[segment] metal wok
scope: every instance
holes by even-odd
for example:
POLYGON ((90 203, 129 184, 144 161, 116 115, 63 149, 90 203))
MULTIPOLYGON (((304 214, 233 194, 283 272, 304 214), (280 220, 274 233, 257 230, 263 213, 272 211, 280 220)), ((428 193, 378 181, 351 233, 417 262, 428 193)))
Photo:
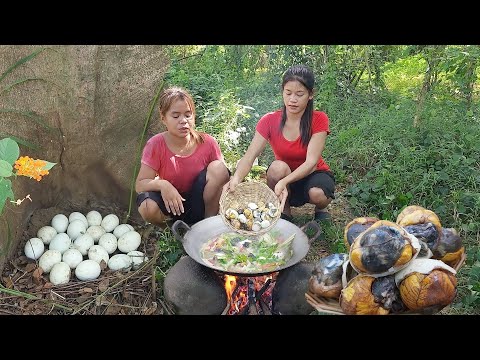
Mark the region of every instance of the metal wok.
POLYGON ((293 253, 292 257, 283 265, 271 270, 253 273, 249 272, 240 273, 227 271, 222 268, 213 266, 203 261, 201 254, 201 248, 207 241, 224 233, 233 232, 230 228, 225 225, 220 214, 200 221, 191 227, 181 220, 177 220, 172 227, 172 231, 176 239, 182 242, 184 248, 187 254, 193 259, 202 265, 221 272, 241 276, 256 276, 268 274, 285 269, 294 265, 303 259, 309 251, 310 245, 321 233, 320 227, 316 222, 312 221, 306 224, 300 228, 294 224, 283 219, 279 219, 272 230, 279 230, 286 237, 290 236, 295 232, 295 236, 292 243, 293 253), (313 228, 316 233, 312 238, 308 238, 304 231, 309 228, 313 228), (187 231, 182 237, 179 233, 179 228, 187 231))

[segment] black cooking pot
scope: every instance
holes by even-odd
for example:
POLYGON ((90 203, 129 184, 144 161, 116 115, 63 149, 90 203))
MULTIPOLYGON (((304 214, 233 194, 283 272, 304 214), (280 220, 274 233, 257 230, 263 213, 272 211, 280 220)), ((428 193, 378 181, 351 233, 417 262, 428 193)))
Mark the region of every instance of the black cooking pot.
POLYGON ((314 221, 309 222, 300 228, 294 224, 283 219, 279 219, 271 231, 277 230, 281 232, 286 238, 296 233, 292 243, 293 255, 285 264, 272 270, 254 273, 248 272, 239 273, 226 271, 222 268, 213 266, 207 263, 202 259, 201 252, 201 248, 207 241, 224 233, 232 232, 231 228, 227 227, 223 221, 220 214, 216 216, 209 217, 195 224, 191 227, 181 220, 177 220, 172 227, 172 231, 176 239, 182 242, 184 248, 187 254, 193 259, 202 265, 224 273, 241 276, 256 276, 263 275, 279 271, 294 265, 303 259, 309 251, 310 245, 315 239, 319 237, 321 230, 318 224, 314 221), (315 235, 309 239, 307 235, 304 231, 309 228, 315 229, 315 235), (179 233, 179 229, 183 229, 187 232, 182 236, 179 233))

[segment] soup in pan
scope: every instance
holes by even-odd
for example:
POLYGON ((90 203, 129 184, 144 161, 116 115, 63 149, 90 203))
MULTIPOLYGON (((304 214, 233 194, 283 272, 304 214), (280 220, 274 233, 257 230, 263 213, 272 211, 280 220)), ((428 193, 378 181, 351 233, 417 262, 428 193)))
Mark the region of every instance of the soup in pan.
POLYGON ((253 273, 269 271, 274 271, 278 268, 286 264, 293 254, 293 247, 292 245, 295 233, 286 239, 279 231, 274 230, 262 235, 256 236, 248 236, 233 232, 225 233, 211 239, 204 244, 201 249, 201 255, 204 262, 210 266, 227 272, 248 273, 253 273))

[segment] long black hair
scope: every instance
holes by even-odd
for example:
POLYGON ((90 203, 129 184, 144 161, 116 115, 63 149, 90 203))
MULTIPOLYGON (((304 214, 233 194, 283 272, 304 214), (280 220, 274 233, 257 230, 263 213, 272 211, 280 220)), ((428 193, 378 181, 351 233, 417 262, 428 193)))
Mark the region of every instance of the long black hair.
MULTIPOLYGON (((313 72, 310 68, 304 65, 294 65, 287 69, 283 75, 282 86, 282 91, 283 91, 285 84, 290 81, 299 81, 302 85, 306 87, 310 95, 312 95, 315 83, 315 80, 313 72)), ((313 113, 313 98, 308 101, 308 102, 300 122, 300 129, 301 143, 306 147, 307 147, 311 137, 311 132, 313 113)), ((282 131, 287 119, 286 108, 285 104, 283 104, 282 113, 282 117, 280 127, 280 131, 282 131)))

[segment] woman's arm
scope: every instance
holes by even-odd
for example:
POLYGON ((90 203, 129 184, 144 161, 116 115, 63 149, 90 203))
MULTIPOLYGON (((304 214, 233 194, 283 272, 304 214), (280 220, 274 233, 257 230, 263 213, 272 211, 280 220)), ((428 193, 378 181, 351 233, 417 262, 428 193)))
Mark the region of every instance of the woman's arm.
POLYGON ((284 187, 285 187, 289 184, 305 177, 314 171, 324 149, 326 140, 327 134, 326 132, 320 132, 312 135, 309 143, 307 149, 306 159, 304 163, 300 165, 297 169, 284 178, 280 180, 275 188, 275 191, 279 196, 284 187))
POLYGON ((240 160, 237 165, 236 170, 230 182, 230 189, 233 190, 236 185, 241 182, 250 171, 253 165, 255 158, 258 157, 265 148, 267 143, 266 139, 256 131, 252 141, 243 157, 240 160))
POLYGON ((139 173, 136 180, 136 192, 156 191, 160 192, 166 208, 169 213, 171 212, 175 215, 179 215, 184 212, 183 202, 185 200, 178 191, 169 181, 156 177, 156 171, 142 163, 139 173))
POLYGON ((135 189, 137 193, 149 191, 161 191, 163 183, 167 181, 156 177, 156 171, 150 167, 142 163, 136 180, 135 189))

